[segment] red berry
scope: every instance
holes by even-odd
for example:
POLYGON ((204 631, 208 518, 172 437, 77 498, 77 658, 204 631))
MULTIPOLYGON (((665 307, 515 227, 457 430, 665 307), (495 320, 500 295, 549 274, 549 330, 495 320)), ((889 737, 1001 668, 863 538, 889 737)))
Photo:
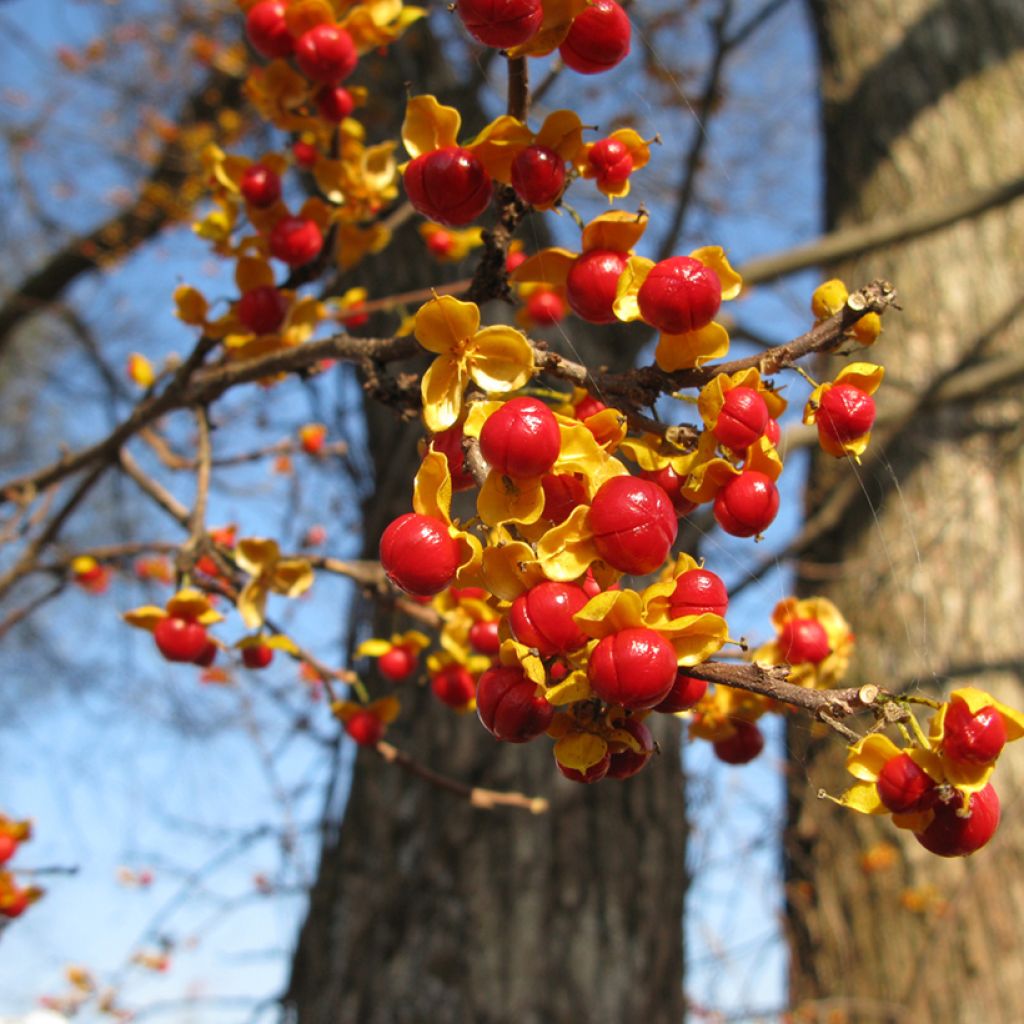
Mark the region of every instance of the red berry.
POLYGON ((313 167, 316 163, 319 157, 319 153, 314 145, 306 141, 299 139, 292 144, 292 149, 293 155, 296 161, 300 166, 308 169, 313 167))
POLYGON ((522 644, 535 648, 544 656, 562 654, 582 647, 588 639, 572 618, 587 604, 589 598, 581 588, 574 585, 552 581, 543 581, 515 599, 509 612, 509 623, 513 636, 522 644))
POLYGON ((647 628, 627 628, 602 639, 592 651, 588 665, 588 676, 594 693, 605 702, 636 710, 653 707, 662 701, 672 687, 676 674, 676 654, 671 645, 655 631, 647 628))
POLYGON ((583 319, 593 323, 612 323, 617 321, 612 308, 616 295, 617 283, 627 264, 627 254, 612 250, 591 250, 582 254, 573 262, 566 279, 567 300, 574 312, 583 319))
POLYGON ((876 783, 879 797, 884 806, 893 813, 904 813, 925 810, 934 803, 937 795, 935 782, 908 754, 902 753, 888 760, 880 772, 876 783))
POLYGON ((670 500, 677 517, 687 515, 696 508, 696 504, 690 501, 683 496, 682 490, 687 478, 676 473, 672 467, 668 465, 659 470, 640 471, 639 478, 656 484, 664 491, 670 500))
POLYGON ((574 413, 577 419, 582 421, 608 408, 606 404, 588 393, 583 399, 574 406, 574 413))
POLYGON ((751 388, 741 386, 729 390, 724 397, 724 402, 712 432, 718 441, 727 448, 736 449, 746 449, 763 435, 770 417, 767 405, 763 397, 751 388))
POLYGON ((654 752, 655 747, 652 734, 644 723, 633 717, 616 723, 616 727, 632 734, 639 741, 643 752, 637 752, 630 748, 611 754, 607 774, 609 778, 623 779, 631 777, 644 768, 654 752))
POLYGON ((1000 753, 1007 739, 1005 722, 1001 713, 992 705, 985 706, 972 714, 968 705, 958 696, 950 701, 944 720, 942 753, 954 762, 984 765, 994 761, 1000 753))
POLYGON ((547 205, 554 202, 562 192, 565 182, 565 164, 563 158, 556 152, 548 147, 540 145, 532 145, 525 148, 517 154, 511 165, 511 183, 516 192, 523 201, 532 205, 547 205))
POLYGON ((940 803, 934 806, 934 819, 923 831, 915 835, 920 844, 931 852, 943 857, 966 856, 985 846, 996 832, 1000 819, 1000 802, 992 785, 988 784, 984 789, 970 797, 969 816, 961 817, 958 811, 962 809, 962 798, 949 803, 940 803))
POLYGON ((463 708, 474 698, 476 686, 472 675, 463 665, 453 664, 442 669, 433 675, 431 679, 431 689, 435 696, 443 703, 454 708, 463 708))
POLYGON ((338 85, 321 87, 316 96, 316 104, 319 115, 325 120, 337 123, 350 116, 354 109, 355 104, 351 93, 345 88, 338 85))
POLYGON ((738 537, 750 537, 760 533, 772 523, 779 509, 779 494, 774 482, 766 474, 753 470, 746 470, 731 480, 718 492, 714 504, 714 514, 718 523, 725 532, 738 537))
POLYGON ((246 667, 250 669, 259 670, 266 668, 273 661, 274 653, 273 649, 265 644, 261 643, 259 644, 242 648, 242 660, 246 667))
POLYGON ((839 383, 831 387, 822 395, 816 418, 816 423, 820 433, 841 445, 861 437, 870 431, 875 420, 876 412, 875 402, 871 396, 852 385, 839 383))
POLYGON ((595 494, 589 513, 589 521, 598 553, 607 564, 622 572, 642 575, 653 571, 663 564, 677 536, 678 521, 670 501, 664 491, 654 483, 626 475, 611 478, 604 483, 595 494))
POLYGON ((0 915, 10 919, 20 917, 28 907, 30 902, 29 898, 28 891, 23 889, 16 889, 6 898, 6 902, 0 905, 0 915))
POLYGON ((674 713, 692 708, 703 698, 707 691, 708 685, 706 681, 685 674, 684 670, 679 670, 668 694, 653 710, 663 713, 674 713))
POLYGON ((352 39, 348 32, 336 25, 320 24, 303 33, 295 43, 295 60, 305 75, 314 81, 334 86, 349 76, 356 67, 358 56, 352 39))
POLYGON ((461 424, 457 424, 442 432, 435 434, 431 440, 431 448, 443 454, 447 460, 449 473, 451 477, 453 490, 457 492, 469 489, 474 486, 475 481, 472 475, 465 467, 465 455, 463 447, 463 433, 461 424))
POLYGON ((159 621, 154 630, 154 638, 159 650, 166 660, 174 662, 193 662, 203 653, 208 641, 205 627, 196 621, 174 616, 167 616, 159 621))
POLYGON ((17 839, 6 833, 0 833, 0 866, 11 859, 17 850, 19 843, 17 839))
POLYGON ((435 221, 450 226, 466 225, 475 219, 487 208, 492 195, 493 183, 482 163, 472 152, 457 146, 449 146, 418 156, 409 163, 404 173, 403 180, 409 201, 417 211, 435 221))
POLYGON ((631 30, 629 19, 621 7, 612 0, 597 0, 592 6, 588 7, 574 19, 568 34, 559 48, 560 55, 567 66, 580 73, 593 74, 605 71, 615 66, 629 53, 631 30))
POLYGON ((510 251, 507 255, 505 265, 506 273, 510 274, 527 259, 526 253, 520 250, 510 251))
POLYGON ((402 682, 416 671, 418 664, 416 652, 412 648, 404 646, 394 646, 377 659, 377 668, 381 675, 393 682, 402 682))
POLYGON ((318 225, 312 219, 290 216, 286 216, 277 222, 270 233, 269 240, 270 251, 273 256, 292 267, 304 265, 312 261, 320 254, 323 244, 323 235, 318 225))
POLYGON ((477 711, 481 722, 487 730, 500 740, 517 743, 526 742, 545 732, 552 720, 554 709, 542 695, 538 697, 536 685, 518 668, 500 666, 488 670, 481 675, 477 685, 477 711))
POLYGON ((595 142, 588 152, 587 158, 590 166, 594 172, 599 185, 614 189, 621 187, 628 179, 633 170, 633 157, 627 145, 618 139, 607 138, 595 142))
POLYGON ((248 203, 257 208, 265 208, 271 206, 281 197, 281 183, 279 175, 274 171, 262 164, 256 163, 247 167, 243 173, 239 186, 243 196, 248 203))
POLYGON ((450 233, 442 229, 437 229, 430 234, 426 240, 426 244, 429 251, 434 255, 440 258, 446 257, 452 250, 454 243, 454 239, 450 233))
POLYGON ((715 271, 693 257, 681 256, 664 260, 653 266, 638 293, 637 299, 642 317, 646 322, 667 333, 676 334, 697 330, 711 323, 720 306, 722 294, 721 283, 715 271))
POLYGON ((731 736, 714 742, 713 747, 716 756, 723 762, 734 765, 746 764, 758 756, 764 747, 764 737, 757 725, 740 719, 734 719, 732 723, 735 730, 731 736))
POLYGON ((794 618, 787 621, 780 632, 778 639, 779 650, 784 660, 793 665, 812 663, 817 664, 824 660, 831 652, 829 637, 823 625, 815 619, 794 618))
POLYGON ((571 781, 586 784, 596 783, 605 777, 609 772, 611 761, 611 756, 607 751, 600 760, 583 771, 569 767, 558 761, 556 755, 556 765, 563 776, 571 781))
POLYGON ((469 632, 469 641, 474 650, 481 654, 492 656, 497 655, 500 649, 499 620, 482 620, 474 623, 469 632))
POLYGON ((543 9, 541 0, 457 0, 456 11, 470 35, 485 45, 503 49, 513 47, 525 42, 537 32, 543 19, 543 9))
POLYGON ((480 432, 480 451, 494 472, 513 478, 531 478, 541 476, 552 468, 559 455, 561 440, 557 420, 549 408, 541 401, 527 396, 508 400, 486 420, 480 432))
POLYGON ((541 482, 545 497, 543 517, 556 524, 564 522, 576 507, 586 502, 586 491, 579 477, 574 474, 546 474, 541 482))
POLYGON ((670 611, 673 618, 710 613, 724 617, 727 611, 729 598, 724 582, 718 575, 708 570, 699 568, 686 571, 677 578, 675 589, 669 598, 670 611))
POLYGON ((292 53, 294 44, 286 23, 286 4, 280 0, 263 0, 249 9, 246 19, 246 33, 254 49, 261 55, 267 58, 286 58, 292 53))
POLYGON ((566 311, 566 304, 560 293, 547 289, 538 289, 530 294, 526 304, 527 315, 534 323, 540 326, 550 326, 559 322, 564 318, 566 311))
POLYGON ((379 719, 369 711, 361 710, 354 713, 345 723, 345 729, 349 736, 360 746, 375 746, 383 734, 383 725, 379 719))
POLYGON ((194 660, 194 664, 203 668, 208 668, 215 662, 219 649, 215 642, 208 640, 203 650, 194 660))
POLYGON ((243 325, 256 334, 262 335, 274 333, 282 325, 288 309, 288 299, 274 286, 262 286, 244 293, 237 304, 237 314, 243 325))
POLYGON ((781 429, 777 420, 773 418, 769 417, 764 430, 764 435, 772 445, 778 445, 781 439, 781 429))
POLYGON ((417 596, 432 596, 447 587, 454 578, 461 560, 458 542, 449 535, 447 524, 439 519, 414 513, 407 513, 391 522, 382 535, 380 545, 380 559, 386 575, 398 588, 417 596))

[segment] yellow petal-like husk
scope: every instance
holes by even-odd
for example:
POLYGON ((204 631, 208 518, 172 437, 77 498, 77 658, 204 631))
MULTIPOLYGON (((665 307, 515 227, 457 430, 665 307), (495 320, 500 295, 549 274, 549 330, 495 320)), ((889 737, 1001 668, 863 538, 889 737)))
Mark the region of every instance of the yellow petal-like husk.
POLYGON ((455 145, 461 122, 461 116, 456 108, 441 105, 433 95, 419 95, 409 99, 401 131, 403 142, 406 150, 413 158, 440 148, 455 145))
POLYGON ((423 376, 421 384, 424 423, 433 434, 448 429, 458 421, 463 407, 463 394, 469 378, 468 374, 458 362, 442 354, 434 360, 423 376))
POLYGON ((718 277, 722 286, 722 300, 730 300, 736 298, 740 293, 742 286, 742 276, 732 268, 722 248, 718 246, 705 246, 692 251, 689 255, 714 271, 718 277))
POLYGON ((503 393, 521 388, 529 381, 534 371, 533 349, 525 335, 509 326, 495 325, 484 329, 476 333, 468 359, 469 375, 478 386, 490 393, 503 393))

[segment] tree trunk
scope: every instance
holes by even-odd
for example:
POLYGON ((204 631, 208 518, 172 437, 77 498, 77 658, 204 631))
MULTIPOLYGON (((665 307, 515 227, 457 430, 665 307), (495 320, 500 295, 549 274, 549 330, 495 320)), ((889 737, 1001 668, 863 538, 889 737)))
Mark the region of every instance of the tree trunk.
MULTIPOLYGON (((360 750, 342 827, 326 841, 284 1003, 299 1024, 454 1024, 514 1021, 518 1024, 551 1024, 642 1020, 651 1024, 676 1024, 683 1015, 682 903, 685 886, 685 812, 676 720, 656 724, 663 754, 636 779, 586 787, 560 777, 545 738, 523 746, 499 744, 472 715, 459 716, 435 702, 428 690, 408 685, 400 691, 404 710, 386 738, 421 764, 473 785, 548 797, 551 811, 537 816, 515 809, 486 810, 360 750)), ((375 557, 378 538, 387 521, 410 509, 420 423, 400 425, 392 411, 371 405, 366 408, 378 486, 365 518, 368 557, 375 557)), ((420 259, 392 262, 375 293, 426 286, 432 269, 420 259)), ((618 367, 637 344, 615 344, 617 333, 607 329, 585 340, 584 358, 618 367)), ((411 626, 377 614, 374 636, 411 626)), ((422 253, 421 243, 413 240, 388 251, 422 253)))
MULTIPOLYGON (((863 469, 816 458, 808 491, 809 511, 860 471, 840 524, 810 550, 799 589, 833 598, 852 622, 858 652, 849 679, 928 693, 971 683, 1021 708, 1024 702, 1024 663, 1017 617, 1024 602, 1024 459, 1020 388, 996 387, 963 402, 921 406, 908 421, 877 431, 863 469)), ((1000 831, 989 847, 967 861, 941 862, 885 820, 861 818, 815 798, 819 786, 837 794, 849 783, 835 737, 820 740, 792 725, 786 864, 791 1000, 800 1020, 836 1019, 861 1021, 1016 1022, 1024 1019, 1024 952, 1019 937, 1024 901, 1024 825, 1021 819, 1022 752, 1010 747, 994 780, 1005 810, 1000 831), (887 868, 883 843, 897 856, 887 868)), ((1024 8, 1014 0, 811 0, 821 46, 829 226, 842 227, 876 220, 1020 174, 1024 131, 1024 8)), ((1024 256, 1024 203, 1020 202, 833 269, 853 287, 880 276, 896 284, 905 311, 890 317, 876 351, 864 356, 886 364, 884 393, 925 395, 930 385, 970 365, 1013 351, 1024 342, 1019 275, 1024 256)), ((822 368, 825 380, 839 367, 822 368)))

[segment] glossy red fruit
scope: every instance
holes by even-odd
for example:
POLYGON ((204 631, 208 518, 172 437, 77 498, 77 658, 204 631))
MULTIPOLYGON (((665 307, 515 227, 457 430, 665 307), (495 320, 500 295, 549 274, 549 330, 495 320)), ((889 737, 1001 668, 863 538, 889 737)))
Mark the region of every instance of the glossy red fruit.
POLYGON ((23 914, 30 904, 29 895, 27 890, 19 889, 15 889, 7 898, 5 902, 0 908, 0 915, 10 919, 18 918, 23 914))
POLYGON ((639 478, 656 484, 665 492, 672 504, 675 514, 679 517, 687 515, 696 508, 696 504, 685 498, 682 492, 686 479, 675 472, 671 466, 666 466, 659 470, 640 471, 639 478))
POLYGON ((316 96, 317 111, 322 119, 335 123, 340 122, 351 115, 355 106, 354 100, 350 92, 344 87, 337 85, 321 87, 316 96))
POLYGON ((609 407, 606 404, 588 393, 583 399, 574 406, 574 413, 577 419, 582 421, 593 415, 603 411, 609 407))
POLYGON ((493 191, 493 183, 482 163, 472 152, 457 146, 449 146, 420 155, 409 163, 403 175, 404 186, 410 202, 416 210, 431 219, 447 226, 463 226, 473 221, 488 207, 493 191))
POLYGON ((962 809, 962 799, 949 803, 939 803, 933 808, 934 818, 927 828, 915 835, 920 844, 931 852, 944 857, 966 856, 985 846, 994 835, 999 825, 1001 809, 999 799, 992 785, 988 785, 970 798, 969 816, 961 817, 957 812, 962 809))
POLYGON ((294 42, 286 23, 286 4, 280 0, 263 0, 249 9, 246 18, 246 33, 254 49, 261 55, 269 59, 289 57, 293 50, 294 42))
POLYGON ((319 152, 313 144, 303 140, 299 139, 292 144, 292 152, 297 164, 302 167, 308 169, 314 167, 319 157, 319 152))
POLYGON ((561 440, 558 423, 553 413, 542 401, 529 397, 518 397, 503 403, 485 422, 480 432, 480 451, 493 471, 512 478, 531 478, 541 476, 550 471, 559 455, 561 440))
POLYGON ((438 519, 414 513, 407 513, 391 522, 382 535, 380 545, 380 560, 387 576, 399 589, 416 596, 431 596, 446 588, 454 578, 460 562, 459 543, 449 535, 447 524, 438 519))
POLYGON ((662 701, 672 687, 676 674, 676 654, 671 645, 655 631, 647 628, 627 628, 602 639, 591 653, 588 665, 588 677, 594 693, 606 702, 635 710, 653 707, 662 701))
POLYGON ((541 0, 457 0, 456 10, 466 29, 472 37, 485 45, 503 49, 513 47, 525 42, 537 32, 543 20, 543 9, 541 0))
POLYGON ((541 482, 545 498, 543 517, 556 524, 564 522, 576 507, 586 502, 586 491, 580 478, 574 474, 546 474, 541 482))
POLYGON ((506 257, 505 266, 506 273, 510 274, 527 259, 526 253, 521 250, 517 250, 508 252, 506 257))
POLYGON ((374 715, 368 711, 361 710, 354 713, 345 723, 345 729, 349 736, 360 746, 374 746, 379 741, 383 734, 383 723, 374 715))
POLYGON ((812 663, 817 664, 824 660, 831 652, 830 642, 825 627, 818 621, 813 619, 796 618, 788 620, 783 626, 778 637, 778 646, 783 659, 792 665, 812 663))
POLYGON ((765 474, 755 470, 746 470, 731 480, 718 492, 714 504, 715 519, 724 531, 734 536, 749 537, 759 534, 771 524, 779 509, 779 493, 773 481, 765 474))
POLYGON ((773 418, 769 417, 764 430, 764 435, 772 445, 778 445, 781 439, 781 429, 777 420, 773 418))
POLYGON ((257 163, 249 165, 244 171, 239 185, 241 193, 248 203, 257 208, 265 208, 271 206, 281 197, 281 181, 279 176, 276 172, 262 164, 257 163))
POLYGON ((377 668, 381 675, 393 682, 400 682, 410 677, 416 670, 418 666, 417 654, 412 648, 399 645, 391 648, 377 659, 377 668))
POLYGON ((612 323, 617 321, 612 308, 616 295, 617 283, 627 264, 627 254, 612 250, 592 250, 580 255, 571 266, 566 279, 567 298, 570 306, 576 314, 586 321, 594 323, 612 323))
POLYGON ((876 785, 879 797, 884 806, 894 813, 904 813, 925 810, 935 802, 937 794, 935 781, 905 752, 887 761, 879 774, 876 785))
POLYGON ((270 334, 276 331, 283 322, 288 310, 288 299, 274 286, 262 286, 244 293, 239 300, 237 307, 238 318, 249 330, 259 335, 270 334))
POLYGON ((678 520, 670 501, 662 488, 651 482, 627 475, 611 478, 601 485, 592 502, 588 518, 598 553, 607 564, 621 572, 641 575, 652 572, 664 563, 676 538, 678 527, 678 520))
POLYGON ((587 604, 589 598, 581 588, 574 585, 552 581, 543 581, 515 599, 509 612, 509 624, 513 635, 521 644, 536 648, 543 657, 567 653, 583 646, 589 640, 572 618, 587 604))
POLYGON ((259 670, 263 669, 269 666, 273 660, 274 652, 270 646, 263 643, 242 648, 242 659, 245 666, 250 669, 259 670))
POLYGON ((270 233, 269 240, 270 251, 273 256, 292 267, 302 266, 312 261, 320 254, 323 244, 323 235, 318 225, 311 219, 301 217, 287 216, 277 222, 270 233))
POLYGON ((433 436, 431 440, 431 447, 444 455, 447 461, 449 473, 451 477, 453 490, 457 492, 469 489, 475 485, 475 481, 472 475, 465 466, 465 454, 463 446, 463 432, 460 423, 433 436))
POLYGON ((429 251, 434 255, 440 258, 448 256, 452 249, 454 244, 454 239, 450 233, 442 229, 438 229, 430 234, 426 240, 426 245, 429 251))
POLYGON ((608 774, 611 763, 611 756, 607 751, 600 761, 590 766, 585 772, 564 765, 556 759, 556 764, 561 774, 566 778, 572 781, 584 784, 591 784, 600 781, 608 774))
POLYGON ((212 666, 216 659, 219 651, 217 644, 212 641, 208 640, 203 650, 194 660, 194 664, 200 667, 205 668, 212 666))
POLYGON ((685 674, 685 670, 679 670, 668 695, 653 709, 657 712, 666 713, 674 713, 691 709, 703 698, 707 691, 708 685, 706 681, 685 674))
POLYGON ((559 48, 560 55, 567 66, 580 73, 587 74, 600 73, 613 67, 623 60, 630 51, 631 28, 629 20, 622 8, 612 0, 597 0, 594 4, 588 7, 574 19, 568 34, 559 48))
POLYGON ((557 152, 543 145, 532 145, 525 148, 517 154, 511 165, 511 183, 516 192, 523 201, 532 205, 547 205, 554 202, 562 193, 565 183, 565 162, 557 152))
POLYGON ((348 32, 336 25, 320 24, 306 31, 295 42, 295 57, 301 71, 313 81, 335 86, 350 75, 356 67, 358 57, 354 43, 348 32))
POLYGON ((724 617, 728 607, 728 593, 724 583, 718 575, 706 569, 696 568, 682 573, 677 579, 675 589, 668 599, 672 618, 709 613, 724 617))
POLYGON ((620 779, 632 777, 644 768, 654 753, 655 746, 652 734, 643 722, 633 718, 614 723, 616 727, 632 734, 642 747, 642 753, 629 748, 611 755, 606 777, 620 779))
POLYGON ((482 620, 474 623, 469 632, 469 643, 476 652, 489 656, 498 655, 500 648, 499 620, 482 620))
POLYGON ((526 307, 527 314, 532 321, 539 326, 551 326, 561 321, 566 313, 566 302, 558 292, 545 289, 538 289, 530 294, 527 300, 526 307))
POLYGON ((4 864, 11 859, 17 850, 19 843, 17 839, 6 833, 0 833, 0 865, 4 864))
POLYGON ((153 635, 158 648, 166 660, 174 662, 193 662, 203 653, 208 641, 206 630, 202 623, 174 616, 166 616, 157 623, 153 635))
POLYGON ((764 747, 764 737, 757 724, 738 719, 733 721, 735 730, 732 735, 713 743, 714 754, 723 762, 734 765, 746 764, 758 756, 764 747))
POLYGON ((1003 715, 992 705, 983 707, 973 714, 966 702, 956 696, 950 701, 944 720, 942 752, 950 760, 960 763, 985 765, 997 758, 1006 742, 1007 734, 1003 715))
POLYGON ((627 145, 618 139, 608 138, 596 141, 587 153, 588 164, 594 173, 599 185, 612 189, 620 188, 628 179, 633 170, 633 157, 627 145))
POLYGON ((445 667, 431 676, 431 689, 435 696, 443 703, 454 708, 463 708, 474 698, 476 686, 472 675, 463 665, 453 664, 445 667))
POLYGON ((537 686, 518 668, 500 666, 488 670, 481 675, 477 685, 477 711, 481 722, 487 730, 500 740, 517 743, 529 741, 546 731, 552 720, 554 709, 543 696, 537 696, 537 686))
POLYGON ((767 405, 763 397, 751 388, 741 386, 729 390, 724 397, 724 402, 713 430, 714 435, 721 445, 732 449, 745 449, 763 436, 770 416, 767 405))
POLYGON ((665 259, 653 267, 638 292, 637 299, 643 319, 660 330, 674 334, 700 329, 712 321, 721 304, 722 288, 717 274, 698 260, 687 256, 665 259))
POLYGON ((873 398, 865 392, 852 385, 839 383, 833 386, 822 395, 816 419, 819 432, 840 444, 847 443, 862 436, 871 430, 876 416, 876 407, 873 398))

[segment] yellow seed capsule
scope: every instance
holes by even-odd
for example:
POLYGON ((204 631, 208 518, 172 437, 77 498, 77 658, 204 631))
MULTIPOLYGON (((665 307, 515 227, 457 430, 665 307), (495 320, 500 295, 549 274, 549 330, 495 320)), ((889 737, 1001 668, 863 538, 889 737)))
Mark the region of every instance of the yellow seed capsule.
POLYGON ((880 316, 876 313, 870 312, 857 321, 852 328, 852 332, 860 344, 866 347, 871 346, 876 341, 882 330, 882 324, 880 316))
POLYGON ((844 283, 838 279, 832 279, 822 284, 814 291, 811 301, 811 310, 816 319, 822 320, 834 315, 842 309, 846 302, 849 293, 844 283))

